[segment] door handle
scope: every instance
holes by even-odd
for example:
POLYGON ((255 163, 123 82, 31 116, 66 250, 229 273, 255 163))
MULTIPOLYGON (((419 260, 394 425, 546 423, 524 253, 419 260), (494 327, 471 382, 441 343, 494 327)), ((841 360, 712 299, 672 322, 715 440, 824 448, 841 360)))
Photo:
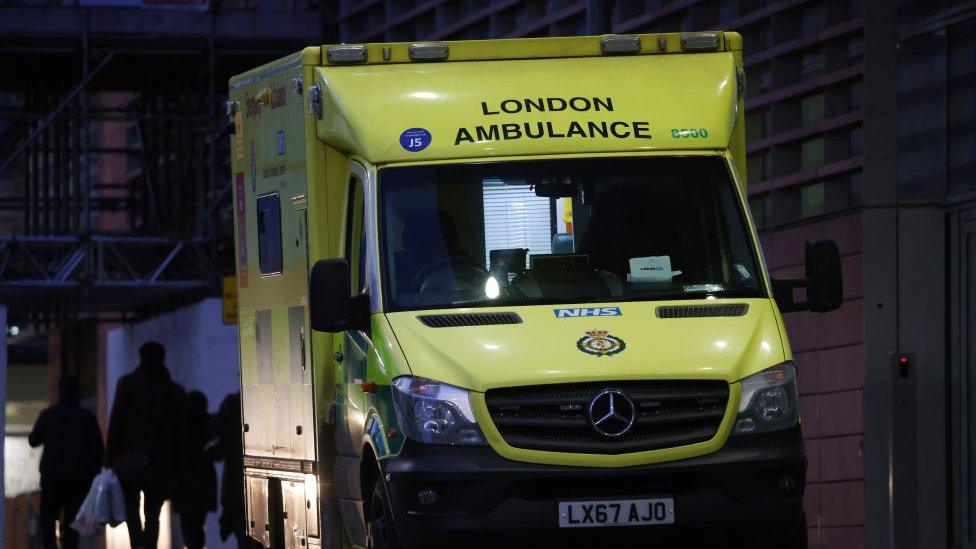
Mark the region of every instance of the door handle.
POLYGON ((333 354, 333 359, 337 362, 341 363, 344 359, 344 355, 340 352, 337 352, 333 354))

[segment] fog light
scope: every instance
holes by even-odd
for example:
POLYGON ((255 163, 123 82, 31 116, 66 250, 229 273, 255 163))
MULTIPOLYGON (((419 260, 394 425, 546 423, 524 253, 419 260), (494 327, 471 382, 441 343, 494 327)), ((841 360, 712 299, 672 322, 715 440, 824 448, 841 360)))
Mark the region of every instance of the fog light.
POLYGON ((418 492, 417 497, 418 501, 421 506, 427 507, 431 506, 435 504, 439 501, 439 496, 437 492, 432 489, 423 489, 418 492))

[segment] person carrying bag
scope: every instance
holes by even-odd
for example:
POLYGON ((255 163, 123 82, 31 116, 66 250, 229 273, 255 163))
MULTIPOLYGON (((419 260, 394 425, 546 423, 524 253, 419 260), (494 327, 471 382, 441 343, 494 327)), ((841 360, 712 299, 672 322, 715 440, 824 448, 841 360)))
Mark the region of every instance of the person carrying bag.
POLYGON ((76 515, 95 476, 103 459, 103 449, 101 433, 95 416, 81 405, 79 398, 79 385, 76 377, 64 374, 58 381, 59 396, 58 402, 42 411, 28 437, 29 444, 33 447, 43 446, 39 469, 40 475, 41 498, 39 528, 44 549, 57 549, 56 524, 61 524, 61 544, 64 549, 74 549, 78 544, 78 534, 66 526, 76 515))
POLYGON ((117 384, 109 425, 105 463, 117 475, 125 502, 126 520, 131 546, 135 548, 156 547, 159 534, 159 515, 164 502, 171 498, 177 475, 179 444, 178 432, 180 413, 184 406, 185 394, 183 387, 173 381, 165 365, 165 348, 159 342, 147 342, 139 348, 140 363, 134 372, 121 377, 117 384), (141 523, 139 510, 140 492, 144 496, 142 509, 146 524, 141 523))

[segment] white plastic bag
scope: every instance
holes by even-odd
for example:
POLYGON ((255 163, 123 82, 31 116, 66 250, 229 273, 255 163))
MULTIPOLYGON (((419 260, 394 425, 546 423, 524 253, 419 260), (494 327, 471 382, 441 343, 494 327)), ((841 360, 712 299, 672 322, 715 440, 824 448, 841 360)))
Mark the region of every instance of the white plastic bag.
POLYGON ((124 498, 119 480, 111 469, 103 468, 101 472, 93 479, 92 486, 71 526, 82 535, 92 535, 98 533, 102 526, 108 524, 114 527, 125 521, 126 516, 124 498))
POLYGON ((97 534, 100 530, 101 526, 96 517, 96 501, 100 486, 101 473, 93 479, 92 485, 77 514, 70 526, 84 536, 89 536, 97 534))
POLYGON ((98 523, 103 525, 110 522, 112 518, 111 502, 109 489, 108 487, 106 474, 108 470, 103 468, 102 472, 98 475, 98 484, 95 505, 95 518, 98 523))

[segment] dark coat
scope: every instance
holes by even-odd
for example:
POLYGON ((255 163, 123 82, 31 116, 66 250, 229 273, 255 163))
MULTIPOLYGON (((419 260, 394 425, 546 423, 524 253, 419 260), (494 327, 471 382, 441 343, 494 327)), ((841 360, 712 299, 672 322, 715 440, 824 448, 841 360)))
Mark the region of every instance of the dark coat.
POLYGON ((179 469, 177 479, 177 490, 174 499, 175 508, 180 512, 193 511, 215 511, 217 502, 217 478, 213 460, 206 452, 205 448, 212 436, 210 415, 204 410, 187 410, 184 414, 181 432, 181 443, 179 459, 179 469))
POLYGON ((132 373, 121 377, 118 381, 109 424, 106 453, 106 462, 121 478, 129 474, 146 474, 151 482, 161 485, 171 485, 177 471, 180 439, 178 435, 185 394, 183 387, 173 381, 164 366, 142 364, 132 373))
POLYGON ((244 510, 244 501, 243 448, 240 393, 234 393, 227 396, 222 402, 214 419, 217 442, 208 450, 213 459, 224 463, 220 498, 222 513, 219 520, 221 538, 225 540, 233 533, 239 531, 243 532, 245 527, 244 510))
POLYGON ((75 400, 61 400, 56 404, 42 411, 27 439, 31 447, 44 446, 39 468, 43 482, 76 480, 87 483, 98 473, 103 457, 103 447, 101 431, 94 415, 83 407, 75 400))

